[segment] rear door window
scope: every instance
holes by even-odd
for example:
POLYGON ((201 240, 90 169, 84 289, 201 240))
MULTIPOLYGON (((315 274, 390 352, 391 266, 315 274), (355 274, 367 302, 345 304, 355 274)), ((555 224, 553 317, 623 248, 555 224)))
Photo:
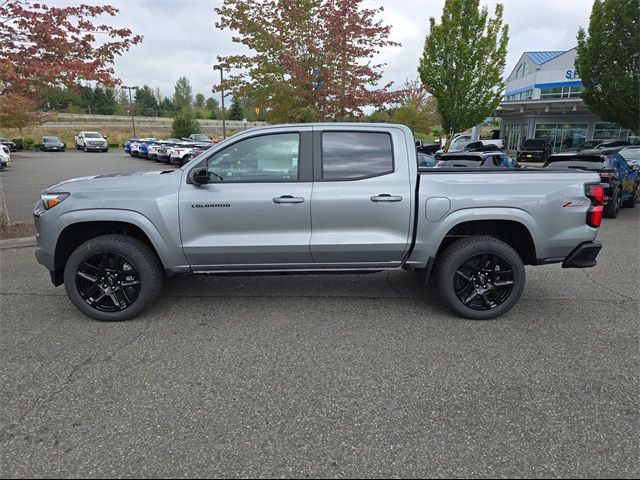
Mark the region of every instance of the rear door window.
POLYGON ((593 170, 599 170, 605 168, 605 161, 601 157, 591 156, 593 157, 585 156, 568 157, 562 156, 554 157, 549 157, 545 166, 552 168, 557 168, 593 170))
POLYGON ((391 137, 388 133, 366 132, 323 132, 322 137, 322 179, 327 180, 355 180, 390 174, 394 171, 393 153, 391 137))

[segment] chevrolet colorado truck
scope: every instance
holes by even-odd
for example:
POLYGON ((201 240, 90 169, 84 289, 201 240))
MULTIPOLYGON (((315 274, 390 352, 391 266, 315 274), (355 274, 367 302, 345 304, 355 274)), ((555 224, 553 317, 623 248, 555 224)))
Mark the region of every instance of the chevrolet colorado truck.
POLYGON ((490 319, 505 313, 516 304, 525 286, 525 265, 560 263, 564 267, 593 267, 602 245, 595 241, 602 216, 603 190, 598 174, 573 170, 418 168, 414 134, 402 125, 332 123, 271 126, 249 130, 231 137, 176 170, 101 175, 72 179, 45 189, 34 208, 37 237, 36 259, 49 270, 54 286, 64 284, 71 302, 88 316, 101 320, 126 320, 138 314, 160 294, 164 277, 173 275, 335 272, 356 273, 401 269, 414 271, 425 286, 432 273, 445 304, 459 316, 474 319, 490 319))

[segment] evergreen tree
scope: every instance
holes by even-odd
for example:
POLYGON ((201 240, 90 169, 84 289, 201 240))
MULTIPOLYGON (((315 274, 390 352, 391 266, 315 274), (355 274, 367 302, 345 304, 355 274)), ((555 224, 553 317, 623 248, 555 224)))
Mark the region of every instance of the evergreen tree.
POLYGON ((237 94, 233 96, 232 103, 228 113, 228 119, 231 120, 239 120, 237 121, 243 120, 244 116, 240 98, 237 94))
POLYGON ((202 93, 198 93, 195 97, 194 106, 196 108, 204 108, 205 106, 205 97, 202 93))
POLYGON ((172 136, 175 138, 182 138, 194 133, 200 133, 201 129, 200 125, 195 118, 192 109, 182 109, 176 116, 172 125, 172 136))
POLYGON ((578 44, 576 65, 585 89, 581 96, 591 112, 596 114, 603 119, 640 133, 640 36, 639 5, 637 0, 595 0, 587 33, 581 28, 578 34, 578 44))
POLYGON ((135 102, 135 107, 136 115, 145 116, 157 116, 158 110, 158 103, 154 91, 150 87, 145 84, 143 87, 136 90, 134 104, 135 102))
POLYGON ((174 92, 173 103, 176 109, 181 110, 179 109, 187 108, 192 106, 193 100, 192 88, 188 79, 183 76, 178 79, 176 83, 174 88, 174 92))
POLYGON ((454 134, 481 123, 499 104, 504 88, 503 76, 508 38, 508 26, 503 25, 503 4, 496 5, 494 18, 489 18, 487 7, 479 8, 479 0, 446 0, 440 24, 431 16, 430 21, 430 31, 425 41, 424 52, 418 68, 421 80, 427 91, 435 97, 443 129, 447 135, 446 152, 454 134))

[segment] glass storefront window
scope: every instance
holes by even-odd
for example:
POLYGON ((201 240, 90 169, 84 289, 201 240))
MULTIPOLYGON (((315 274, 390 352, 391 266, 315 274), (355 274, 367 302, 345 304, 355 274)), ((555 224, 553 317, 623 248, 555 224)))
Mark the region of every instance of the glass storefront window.
POLYGON ((630 133, 629 129, 625 129, 613 123, 600 122, 595 124, 593 139, 602 140, 628 140, 630 133))
POLYGON ((536 124, 535 134, 535 138, 544 139, 551 145, 552 153, 558 152, 572 148, 586 141, 586 136, 588 124, 586 123, 573 124, 565 123, 559 123, 555 124, 536 124))
POLYGON ((505 150, 517 150, 521 148, 522 143, 526 137, 526 124, 505 124, 504 129, 505 150))
POLYGON ((573 86, 556 87, 546 88, 542 88, 540 98, 545 98, 549 99, 558 98, 575 98, 579 97, 584 90, 584 87, 581 85, 575 85, 573 86))

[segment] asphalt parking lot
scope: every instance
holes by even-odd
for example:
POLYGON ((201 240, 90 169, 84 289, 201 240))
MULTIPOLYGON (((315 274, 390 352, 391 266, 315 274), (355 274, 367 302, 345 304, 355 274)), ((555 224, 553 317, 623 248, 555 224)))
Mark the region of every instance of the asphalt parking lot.
POLYGON ((89 175, 133 171, 142 171, 172 169, 177 167, 158 162, 132 157, 125 153, 120 149, 110 149, 107 153, 97 152, 86 153, 72 148, 64 152, 16 152, 11 155, 12 165, 4 170, 0 171, 0 179, 5 193, 10 220, 16 222, 31 220, 33 205, 40 197, 40 193, 42 189, 67 179, 89 175))
MULTIPOLYGON (((0 477, 623 477, 639 477, 639 353, 640 205, 604 222, 599 238, 604 243, 597 268, 565 271, 557 266, 527 268, 527 285, 522 299, 510 313, 492 322, 463 321, 448 314, 430 288, 420 287, 411 273, 253 277, 187 277, 167 280, 161 300, 133 321, 112 324, 93 321, 79 313, 67 298, 63 287, 54 288, 45 269, 36 263, 33 246, 15 248, 5 242, 0 245, 0 477)), ((43 185, 45 154, 15 155, 13 168, 0 174, 12 220, 27 216, 43 185), (29 198, 28 213, 22 214, 22 198, 29 198)), ((69 152, 48 170, 45 184, 88 173, 157 168, 160 164, 133 159, 117 151, 104 154, 69 152)))

